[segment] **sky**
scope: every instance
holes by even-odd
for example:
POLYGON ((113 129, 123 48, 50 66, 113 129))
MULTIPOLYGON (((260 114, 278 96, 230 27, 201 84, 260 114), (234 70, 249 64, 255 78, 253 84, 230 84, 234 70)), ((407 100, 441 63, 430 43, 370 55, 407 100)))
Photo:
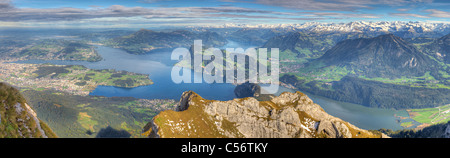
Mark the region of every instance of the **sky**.
POLYGON ((246 24, 250 25, 265 24, 295 24, 309 22, 317 22, 334 23, 358 21, 413 21, 450 23, 450 0, 78 0, 74 1, 64 0, 0 0, 0 27, 7 28, 29 27, 66 28, 145 28, 175 26, 211 26, 229 24, 246 24))

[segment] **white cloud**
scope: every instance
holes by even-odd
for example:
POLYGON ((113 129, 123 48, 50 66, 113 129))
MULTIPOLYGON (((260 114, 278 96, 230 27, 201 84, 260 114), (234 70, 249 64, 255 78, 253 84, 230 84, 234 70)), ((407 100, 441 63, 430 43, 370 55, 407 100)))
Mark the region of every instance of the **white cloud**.
MULTIPOLYGON (((433 0, 255 0, 254 3, 262 4, 267 5, 276 6, 294 9, 305 10, 323 10, 344 11, 352 11, 362 9, 373 8, 374 5, 404 6, 421 3, 431 3, 433 0)), ((247 2, 249 1, 244 1, 247 2)))
POLYGON ((79 21, 84 19, 107 18, 119 18, 124 17, 128 18, 137 17, 144 17, 148 19, 160 19, 164 18, 173 19, 195 19, 197 20, 201 18, 209 20, 211 17, 220 18, 236 18, 259 19, 273 19, 296 20, 313 20, 318 18, 301 17, 301 15, 270 11, 238 7, 227 6, 213 7, 178 7, 168 8, 160 7, 156 8, 132 7, 127 7, 120 5, 113 5, 106 8, 95 7, 91 7, 87 9, 73 8, 68 7, 64 8, 17 8, 11 5, 9 1, 4 2, 6 3, 1 3, 0 7, 9 8, 9 9, 0 9, 0 21, 7 21, 11 22, 26 21, 44 22, 53 21, 79 21))
POLYGON ((308 13, 317 16, 327 16, 331 17, 348 18, 367 18, 371 19, 380 18, 380 16, 378 15, 372 14, 354 13, 347 13, 329 12, 305 12, 303 13, 308 13))
MULTIPOLYGON (((120 24, 138 25, 153 24, 183 24, 218 23, 226 23, 240 21, 247 23, 299 23, 300 21, 344 19, 361 18, 368 19, 383 18, 384 14, 368 14, 354 9, 361 8, 369 8, 373 5, 380 4, 386 4, 394 6, 402 4, 400 3, 425 2, 418 0, 414 1, 404 0, 364 0, 360 1, 354 0, 337 0, 333 2, 330 0, 287 0, 283 1, 279 0, 256 0, 251 3, 257 3, 298 9, 309 8, 305 10, 320 10, 320 12, 313 11, 309 12, 300 11, 296 12, 279 12, 270 10, 256 9, 232 6, 229 5, 214 7, 128 7, 120 5, 112 5, 108 7, 91 6, 87 9, 66 7, 67 8, 19 8, 14 6, 10 0, 0 0, 0 22, 0 26, 3 26, 22 23, 41 25, 50 24, 70 24, 77 25, 94 23, 112 26, 117 26, 120 24), (350 10, 346 12, 336 11, 333 10, 350 10)), ((449 12, 432 9, 428 9, 429 14, 425 15, 402 13, 393 13, 388 15, 416 18, 441 17, 449 17, 449 12)), ((402 9, 397 10, 402 12, 402 9)))
POLYGON ((141 0, 137 2, 146 3, 154 3, 164 1, 173 1, 171 0, 141 0))
POLYGON ((0 10, 5 10, 12 9, 13 8, 12 4, 10 0, 0 0, 0 10))
POLYGON ((430 18, 427 16, 417 14, 407 13, 392 13, 389 15, 404 17, 408 18, 412 17, 417 18, 430 18))
POLYGON ((404 8, 400 8, 395 10, 398 10, 396 11, 405 12, 411 10, 409 9, 404 8))
POLYGON ((450 18, 450 12, 443 11, 435 9, 428 9, 423 11, 427 12, 431 12, 430 13, 428 16, 443 18, 450 18))

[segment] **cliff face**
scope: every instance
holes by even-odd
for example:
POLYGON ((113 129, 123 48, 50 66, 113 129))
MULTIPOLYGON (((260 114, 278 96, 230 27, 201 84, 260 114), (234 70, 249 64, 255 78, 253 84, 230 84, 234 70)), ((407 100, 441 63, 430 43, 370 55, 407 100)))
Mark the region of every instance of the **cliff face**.
POLYGON ((258 101, 254 98, 246 98, 223 101, 207 100, 192 91, 184 92, 176 111, 164 111, 154 117, 144 130, 148 132, 150 137, 220 137, 243 138, 353 138, 357 137, 372 138, 386 137, 384 135, 357 128, 349 123, 328 114, 318 105, 305 95, 299 92, 295 93, 286 92, 268 101, 258 101))
POLYGON ((7 138, 51 138, 56 136, 47 125, 37 118, 37 116, 33 109, 28 105, 23 97, 18 90, 4 83, 0 83, 0 138, 6 137, 7 138))

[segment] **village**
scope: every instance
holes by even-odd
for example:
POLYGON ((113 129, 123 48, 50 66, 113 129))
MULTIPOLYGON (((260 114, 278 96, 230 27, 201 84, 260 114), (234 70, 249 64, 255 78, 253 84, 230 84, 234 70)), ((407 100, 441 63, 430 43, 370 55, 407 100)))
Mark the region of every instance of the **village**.
MULTIPOLYGON (((42 77, 38 77, 38 74, 34 73, 41 67, 44 65, 34 64, 27 64, 11 63, 11 61, 5 60, 0 60, 0 81, 9 83, 12 85, 22 89, 31 89, 40 91, 41 90, 50 89, 69 93, 70 94, 77 95, 86 96, 99 85, 115 86, 113 83, 124 78, 124 79, 134 78, 133 82, 135 86, 149 85, 153 83, 148 77, 148 75, 130 73, 129 78, 126 78, 127 76, 119 78, 115 78, 111 77, 98 80, 100 79, 95 80, 84 77, 75 77, 78 76, 85 76, 89 72, 93 72, 89 69, 75 69, 70 71, 70 75, 59 75, 55 77, 56 72, 47 75, 42 77)), ((103 73, 100 75, 109 75, 122 73, 124 72, 98 71, 94 71, 98 73, 103 73)))

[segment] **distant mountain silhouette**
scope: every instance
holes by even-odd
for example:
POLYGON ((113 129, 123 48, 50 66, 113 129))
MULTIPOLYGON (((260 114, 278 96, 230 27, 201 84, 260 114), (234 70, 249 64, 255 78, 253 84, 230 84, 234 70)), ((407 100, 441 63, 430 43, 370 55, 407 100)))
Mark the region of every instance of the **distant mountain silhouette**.
POLYGON ((269 40, 264 44, 263 48, 279 48, 281 52, 282 51, 286 51, 288 50, 297 54, 298 54, 298 57, 318 57, 322 55, 327 50, 331 48, 334 44, 334 42, 330 41, 324 41, 319 38, 320 37, 315 36, 311 36, 305 33, 299 32, 294 32, 282 36, 278 36, 274 37, 269 40))
POLYGON ((211 46, 216 47, 222 46, 226 44, 227 40, 215 32, 209 32, 209 31, 197 33, 183 30, 174 31, 170 32, 157 32, 150 30, 145 29, 141 29, 133 34, 112 39, 106 42, 107 45, 121 48, 132 54, 144 54, 154 49, 185 47, 187 48, 194 43, 194 40, 202 40, 203 45, 211 47, 211 46))

